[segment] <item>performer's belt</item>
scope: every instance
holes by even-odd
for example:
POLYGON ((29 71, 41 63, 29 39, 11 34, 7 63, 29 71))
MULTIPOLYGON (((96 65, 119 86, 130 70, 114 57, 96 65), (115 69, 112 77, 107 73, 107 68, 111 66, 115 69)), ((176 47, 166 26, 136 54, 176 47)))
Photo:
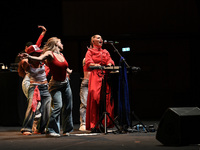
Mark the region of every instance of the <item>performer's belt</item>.
POLYGON ((31 84, 35 83, 38 84, 47 84, 49 82, 46 80, 44 81, 30 81, 31 84))

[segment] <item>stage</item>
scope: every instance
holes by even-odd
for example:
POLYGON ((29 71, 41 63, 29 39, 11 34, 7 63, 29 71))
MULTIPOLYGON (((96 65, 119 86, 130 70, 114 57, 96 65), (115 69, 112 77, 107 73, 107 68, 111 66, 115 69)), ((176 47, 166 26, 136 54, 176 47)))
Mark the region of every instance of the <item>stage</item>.
MULTIPOLYGON (((200 145, 174 146, 164 146, 155 138, 156 132, 148 132, 146 133, 142 132, 138 132, 119 134, 115 134, 111 132, 107 134, 100 133, 96 134, 92 134, 88 132, 83 132, 78 130, 80 124, 74 124, 74 132, 72 132, 70 136, 62 136, 58 138, 48 138, 45 134, 26 136, 22 135, 20 132, 21 127, 17 126, 18 127, 8 127, 0 126, 0 150, 8 150, 12 149, 13 150, 17 149, 24 150, 22 149, 29 150, 34 149, 40 150, 38 149, 59 150, 66 150, 68 149, 73 150, 77 149, 78 150, 88 149, 89 150, 97 149, 104 150, 108 149, 109 150, 117 150, 117 149, 121 150, 125 149, 129 150, 133 149, 134 150, 200 150, 200 145)), ((144 125, 156 124, 159 122, 157 121, 143 121, 144 125)))

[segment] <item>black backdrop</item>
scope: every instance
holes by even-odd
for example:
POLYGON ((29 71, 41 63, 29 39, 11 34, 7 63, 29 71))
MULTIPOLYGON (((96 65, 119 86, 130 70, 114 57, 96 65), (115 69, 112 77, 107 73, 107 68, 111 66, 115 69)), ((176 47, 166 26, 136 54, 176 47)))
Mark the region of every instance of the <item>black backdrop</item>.
MULTIPOLYGON (((152 119, 161 117, 167 107, 200 106, 199 97, 199 87, 200 83, 199 78, 199 61, 198 57, 199 45, 199 18, 200 4, 198 0, 163 0, 165 1, 155 0, 151 1, 145 0, 138 1, 134 0, 74 0, 43 1, 35 0, 33 1, 21 2, 1 1, 1 18, 0 31, 1 38, 0 51, 1 49, 0 61, 8 65, 14 61, 16 54, 24 49, 24 44, 28 41, 36 41, 41 31, 37 29, 37 25, 45 25, 48 31, 44 39, 44 43, 49 37, 56 36, 61 38, 65 48, 64 54, 69 63, 71 69, 82 76, 82 67, 81 63, 89 44, 90 37, 95 34, 100 34, 105 40, 116 40, 121 42, 116 46, 131 66, 138 66, 142 68, 141 72, 133 75, 129 81, 131 98, 131 106, 140 118, 152 119), (131 51, 122 53, 120 48, 130 46, 131 51)), ((104 48, 108 49, 117 65, 119 60, 118 56, 109 45, 104 45, 104 48)))

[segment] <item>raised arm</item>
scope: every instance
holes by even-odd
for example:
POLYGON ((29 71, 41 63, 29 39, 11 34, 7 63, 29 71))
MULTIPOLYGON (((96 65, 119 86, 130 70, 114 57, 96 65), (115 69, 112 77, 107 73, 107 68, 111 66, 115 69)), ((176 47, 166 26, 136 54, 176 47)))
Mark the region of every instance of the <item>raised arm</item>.
POLYGON ((42 29, 42 32, 39 37, 36 43, 37 46, 40 47, 44 36, 46 33, 47 29, 43 26, 39 26, 37 27, 42 29))
POLYGON ((44 26, 39 26, 37 27, 42 29, 42 31, 41 35, 43 35, 44 36, 47 30, 44 26))

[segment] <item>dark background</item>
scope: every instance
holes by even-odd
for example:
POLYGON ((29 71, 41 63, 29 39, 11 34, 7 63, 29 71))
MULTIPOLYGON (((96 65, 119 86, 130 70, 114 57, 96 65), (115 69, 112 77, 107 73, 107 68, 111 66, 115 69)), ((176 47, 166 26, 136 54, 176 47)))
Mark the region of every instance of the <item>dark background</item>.
MULTIPOLYGON (((141 71, 129 77, 130 95, 131 107, 140 118, 149 119, 159 119, 168 107, 184 107, 195 106, 200 107, 200 97, 199 93, 200 80, 198 52, 200 49, 199 45, 200 25, 200 4, 199 0, 108 0, 69 0, 43 1, 35 0, 33 1, 0 1, 1 8, 0 15, 0 34, 1 38, 0 51, 0 62, 9 65, 14 62, 16 55, 24 49, 25 43, 29 41, 36 42, 41 30, 37 28, 37 25, 43 25, 47 28, 47 32, 43 41, 45 42, 49 38, 55 36, 60 37, 64 45, 64 54, 73 72, 82 76, 82 61, 89 45, 90 37, 95 34, 100 34, 105 40, 115 40, 120 42, 116 47, 126 60, 129 65, 140 67, 141 71), (128 47, 132 48, 130 52, 121 52, 122 47, 128 47)), ((102 46, 108 50, 117 65, 119 61, 119 56, 114 52, 112 47, 108 45, 102 46)), ((77 111, 80 105, 76 104, 77 111)), ((79 85, 76 92, 78 95, 79 85)))

